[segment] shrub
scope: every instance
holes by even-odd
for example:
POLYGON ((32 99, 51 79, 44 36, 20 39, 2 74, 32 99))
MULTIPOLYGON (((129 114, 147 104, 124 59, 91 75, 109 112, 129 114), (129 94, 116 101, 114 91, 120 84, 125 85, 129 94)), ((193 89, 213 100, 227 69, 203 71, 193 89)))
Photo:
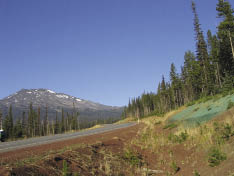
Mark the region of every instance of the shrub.
POLYGON ((142 158, 139 154, 135 154, 135 153, 129 150, 127 150, 126 152, 125 150, 124 156, 123 158, 132 165, 135 166, 142 166, 142 158))
POLYGON ((194 172, 194 176, 200 176, 199 172, 196 170, 194 172))
POLYGON ((221 98, 220 95, 215 95, 213 99, 213 102, 215 102, 221 98))
POLYGON ((199 110, 199 107, 198 107, 194 109, 193 112, 195 112, 199 110))
POLYGON ((210 166, 213 167, 218 166, 222 161, 226 160, 226 154, 222 152, 221 151, 219 148, 215 147, 211 147, 208 153, 208 161, 210 166))
POLYGON ((222 130, 222 137, 227 140, 229 139, 230 136, 231 138, 232 132, 232 127, 228 124, 224 125, 224 126, 222 130))
POLYGON ((228 124, 229 123, 219 125, 216 121, 214 124, 214 130, 215 132, 213 136, 216 141, 217 144, 222 144, 224 143, 224 139, 226 140, 230 140, 229 139, 233 134, 232 130, 232 126, 228 124))
POLYGON ((155 122, 154 125, 158 125, 161 124, 161 121, 157 121, 159 122, 155 122))
POLYGON ((171 133, 170 133, 168 137, 168 139, 174 143, 179 143, 180 141, 179 136, 175 135, 171 133))
POLYGON ((185 132, 181 132, 180 137, 182 142, 186 141, 189 135, 188 134, 186 130, 185 132))
POLYGON ((63 163, 62 176, 67 176, 68 174, 68 168, 66 160, 64 160, 63 163))
POLYGON ((220 94, 222 94, 222 97, 225 97, 230 94, 229 93, 228 91, 224 91, 220 94))
POLYGON ((177 173, 180 169, 179 165, 178 167, 175 161, 174 160, 171 164, 171 168, 173 169, 174 173, 177 173))
POLYGON ((181 143, 187 140, 188 136, 189 136, 186 130, 185 132, 181 132, 180 135, 175 135, 171 133, 169 134, 168 139, 174 143, 181 143))
POLYGON ((232 109, 230 108, 234 107, 234 102, 230 101, 228 103, 227 110, 232 109))
POLYGON ((187 104, 186 106, 188 107, 191 106, 195 104, 195 101, 192 101, 188 103, 187 104))
POLYGON ((177 127, 178 125, 174 123, 170 123, 166 125, 162 128, 165 129, 172 129, 177 127))

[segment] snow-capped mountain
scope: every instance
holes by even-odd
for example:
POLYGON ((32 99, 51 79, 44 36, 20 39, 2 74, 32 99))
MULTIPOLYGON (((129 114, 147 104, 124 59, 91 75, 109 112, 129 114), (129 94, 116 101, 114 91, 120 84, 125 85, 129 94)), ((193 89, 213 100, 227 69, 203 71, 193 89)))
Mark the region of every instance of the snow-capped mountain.
POLYGON ((71 112, 74 108, 80 112, 80 117, 88 119, 93 120, 101 118, 107 118, 111 117, 116 118, 120 117, 122 112, 123 108, 119 107, 115 107, 109 106, 104 105, 72 96, 62 93, 57 93, 51 90, 45 89, 23 89, 1 100, 0 101, 0 107, 4 115, 6 115, 9 107, 12 105, 13 113, 15 117, 20 117, 23 112, 28 112, 29 106, 32 102, 34 109, 40 108, 42 112, 42 116, 45 111, 46 105, 48 108, 48 114, 50 119, 54 119, 56 112, 60 114, 63 107, 65 112, 71 112))

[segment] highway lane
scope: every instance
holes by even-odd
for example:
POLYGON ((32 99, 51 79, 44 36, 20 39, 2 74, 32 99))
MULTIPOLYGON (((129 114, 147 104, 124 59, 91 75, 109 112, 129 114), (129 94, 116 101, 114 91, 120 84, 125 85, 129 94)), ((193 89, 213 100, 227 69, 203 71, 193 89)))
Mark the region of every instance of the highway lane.
POLYGON ((33 146, 37 146, 43 144, 53 143, 53 142, 65 140, 80 137, 87 136, 95 134, 98 134, 106 132, 111 131, 118 129, 124 128, 136 125, 136 123, 132 122, 128 123, 122 124, 110 124, 104 125, 104 127, 88 130, 81 131, 72 133, 60 134, 53 135, 40 137, 31 138, 23 140, 14 141, 8 142, 0 142, 0 153, 3 153, 8 151, 12 151, 18 149, 20 149, 33 146))

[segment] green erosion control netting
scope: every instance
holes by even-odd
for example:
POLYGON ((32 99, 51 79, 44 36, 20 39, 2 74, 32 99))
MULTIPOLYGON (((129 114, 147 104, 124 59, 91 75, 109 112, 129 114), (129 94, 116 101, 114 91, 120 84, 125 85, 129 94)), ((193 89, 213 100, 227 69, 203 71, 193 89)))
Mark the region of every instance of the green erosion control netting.
POLYGON ((219 99, 215 98, 203 103, 195 104, 186 108, 186 109, 178 113, 170 118, 169 122, 174 122, 178 121, 183 122, 189 125, 193 125, 197 123, 200 123, 205 122, 213 118, 217 115, 227 110, 227 107, 230 101, 233 102, 234 102, 234 94, 230 95, 228 95, 219 99))

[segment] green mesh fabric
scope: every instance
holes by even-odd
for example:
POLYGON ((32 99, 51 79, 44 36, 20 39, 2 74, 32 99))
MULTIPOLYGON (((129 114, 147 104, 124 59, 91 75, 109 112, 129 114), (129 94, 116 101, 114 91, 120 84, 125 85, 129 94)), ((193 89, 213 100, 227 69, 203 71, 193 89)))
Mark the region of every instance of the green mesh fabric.
POLYGON ((228 95, 224 97, 217 99, 215 98, 206 102, 197 104, 195 104, 186 108, 186 109, 178 113, 170 118, 169 122, 181 121, 187 123, 191 125, 195 123, 200 123, 205 122, 213 118, 217 115, 227 110, 227 108, 229 101, 230 101, 234 102, 234 94, 230 95, 228 95))

